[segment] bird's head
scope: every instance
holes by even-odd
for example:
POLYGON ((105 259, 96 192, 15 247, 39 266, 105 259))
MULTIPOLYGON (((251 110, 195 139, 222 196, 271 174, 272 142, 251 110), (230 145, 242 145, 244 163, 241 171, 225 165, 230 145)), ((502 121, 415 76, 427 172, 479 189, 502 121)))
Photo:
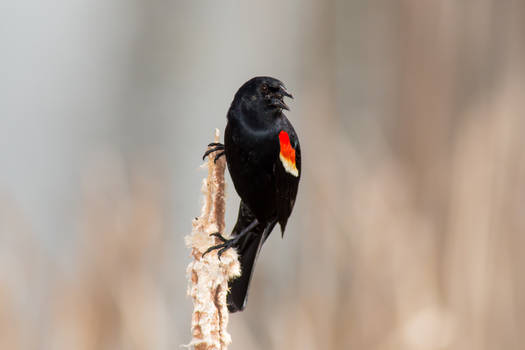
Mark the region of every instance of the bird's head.
POLYGON ((234 99, 234 104, 237 103, 244 104, 244 108, 268 112, 281 112, 282 109, 289 110, 289 108, 282 99, 286 96, 287 97, 294 98, 291 94, 287 92, 283 83, 275 78, 269 77, 255 77, 245 83, 237 92, 234 99))

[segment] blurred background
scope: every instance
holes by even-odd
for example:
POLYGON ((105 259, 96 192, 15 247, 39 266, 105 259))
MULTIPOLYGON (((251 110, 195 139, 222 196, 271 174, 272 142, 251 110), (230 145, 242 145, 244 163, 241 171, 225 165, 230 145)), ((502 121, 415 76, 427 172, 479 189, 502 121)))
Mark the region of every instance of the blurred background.
MULTIPOLYGON (((4 0, 0 6, 0 349, 176 349, 190 341, 191 299, 186 296, 186 267, 190 260, 183 238, 191 231, 192 218, 200 214, 202 170, 200 158, 216 127, 224 130, 226 112, 237 88, 254 75, 271 75, 282 80, 295 97, 287 114, 300 136, 303 156, 303 172, 296 207, 283 240, 277 229, 266 244, 258 262, 246 311, 231 316, 232 349, 523 349, 525 345, 525 186, 525 39, 525 2, 520 0, 436 1, 307 0, 250 2, 212 1, 77 0, 48 2, 4 0)), ((227 214, 227 228, 232 229, 239 201, 229 180, 227 214)))

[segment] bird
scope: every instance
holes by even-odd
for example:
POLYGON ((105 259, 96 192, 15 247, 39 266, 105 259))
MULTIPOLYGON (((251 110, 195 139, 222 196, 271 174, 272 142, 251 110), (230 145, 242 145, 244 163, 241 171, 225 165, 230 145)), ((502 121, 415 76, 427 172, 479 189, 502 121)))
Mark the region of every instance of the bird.
POLYGON ((219 260, 222 253, 228 249, 235 248, 238 254, 241 267, 241 276, 228 282, 229 289, 227 300, 229 312, 243 311, 246 307, 248 291, 256 260, 263 244, 278 222, 283 237, 288 220, 295 204, 301 172, 301 152, 298 136, 291 123, 282 111, 290 110, 283 97, 293 98, 280 80, 265 75, 251 79, 242 85, 236 93, 227 114, 227 123, 224 135, 224 143, 211 143, 203 158, 216 151, 214 161, 225 155, 228 169, 236 191, 241 200, 236 223, 232 231, 231 238, 227 239, 219 232, 211 234, 219 239, 222 243, 209 247, 204 255, 217 249, 219 260))

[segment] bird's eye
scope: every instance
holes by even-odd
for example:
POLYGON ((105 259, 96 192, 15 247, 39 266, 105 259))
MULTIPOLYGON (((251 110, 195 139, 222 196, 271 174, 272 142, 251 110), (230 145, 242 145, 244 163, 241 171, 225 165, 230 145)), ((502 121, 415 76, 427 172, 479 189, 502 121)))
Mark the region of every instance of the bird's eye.
POLYGON ((261 88, 264 93, 265 91, 265 94, 268 90, 268 86, 267 84, 263 84, 261 88))

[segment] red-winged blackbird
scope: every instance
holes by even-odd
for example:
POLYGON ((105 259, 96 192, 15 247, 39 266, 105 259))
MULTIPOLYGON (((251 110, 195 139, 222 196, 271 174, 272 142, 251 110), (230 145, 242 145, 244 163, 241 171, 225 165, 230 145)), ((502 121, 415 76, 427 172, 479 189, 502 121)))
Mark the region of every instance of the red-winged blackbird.
POLYGON ((206 152, 204 157, 213 152, 220 151, 215 158, 225 155, 228 168, 236 190, 241 199, 237 222, 232 232, 232 239, 227 240, 218 233, 214 234, 224 243, 209 248, 205 254, 217 248, 219 257, 227 249, 233 247, 237 249, 241 266, 241 276, 229 282, 230 291, 227 297, 229 312, 242 311, 246 305, 247 293, 255 261, 262 246, 276 224, 279 223, 283 235, 296 198, 301 170, 301 155, 298 137, 290 122, 282 112, 283 109, 290 110, 283 100, 283 96, 292 97, 285 89, 284 84, 278 80, 270 77, 256 77, 245 83, 236 93, 227 115, 227 122, 224 145, 216 143, 208 145, 213 147, 206 152))

